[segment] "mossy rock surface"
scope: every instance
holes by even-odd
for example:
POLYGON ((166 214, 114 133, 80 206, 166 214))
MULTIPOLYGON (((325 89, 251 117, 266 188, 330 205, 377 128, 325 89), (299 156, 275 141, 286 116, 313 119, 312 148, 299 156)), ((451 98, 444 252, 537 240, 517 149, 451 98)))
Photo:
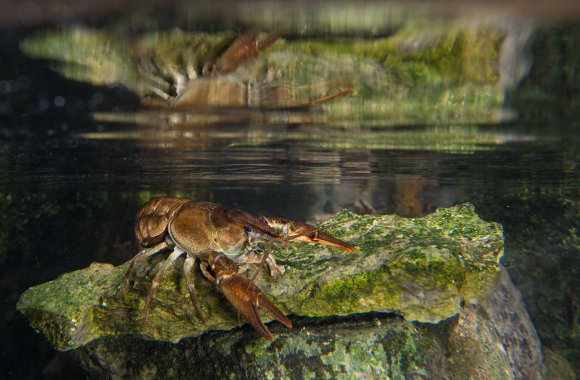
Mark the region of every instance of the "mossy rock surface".
MULTIPOLYGON (((498 261, 503 251, 502 227, 498 224, 483 221, 476 214, 472 205, 466 204, 443 209, 423 218, 404 218, 392 215, 356 215, 344 210, 319 224, 328 232, 355 245, 358 249, 350 253, 325 246, 296 243, 273 249, 278 262, 287 268, 283 276, 270 277, 265 270, 254 281, 286 314, 310 317, 336 316, 370 312, 395 312, 409 321, 436 323, 457 314, 463 301, 473 302, 483 297, 491 287, 498 273, 498 261)), ((167 255, 162 253, 143 261, 136 269, 136 282, 130 287, 122 280, 129 263, 117 267, 107 264, 94 263, 86 269, 64 274, 55 280, 29 289, 22 295, 17 307, 29 320, 32 326, 42 331, 57 349, 66 350, 81 346, 99 337, 133 334, 149 339, 177 342, 185 337, 198 336, 209 330, 227 330, 244 323, 220 293, 196 271, 196 286, 204 321, 196 318, 182 274, 182 258, 166 273, 154 296, 147 319, 142 318, 143 305, 155 265, 167 255)), ((252 267, 247 273, 249 277, 256 272, 252 267)), ((263 313, 263 321, 270 317, 263 313)))
POLYGON ((459 316, 446 321, 439 326, 405 321, 400 317, 384 314, 367 314, 344 318, 328 318, 316 321, 310 318, 296 318, 296 327, 291 330, 276 325, 272 328, 278 339, 271 343, 255 334, 249 336, 250 326, 226 332, 211 332, 197 338, 185 339, 176 344, 156 341, 145 341, 132 336, 108 337, 96 340, 72 352, 92 378, 177 379, 183 378, 200 379, 214 378, 225 379, 335 379, 386 378, 395 379, 452 378, 511 379, 515 378, 508 355, 497 338, 492 322, 481 317, 481 311, 475 307, 461 310, 459 316))

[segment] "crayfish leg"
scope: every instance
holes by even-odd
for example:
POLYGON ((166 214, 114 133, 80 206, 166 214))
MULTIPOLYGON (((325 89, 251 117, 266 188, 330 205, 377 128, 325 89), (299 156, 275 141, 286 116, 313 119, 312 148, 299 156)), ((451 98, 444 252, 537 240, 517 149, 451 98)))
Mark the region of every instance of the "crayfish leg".
POLYGON ((258 265, 258 269, 252 278, 254 281, 265 262, 268 267, 271 278, 279 274, 282 275, 286 272, 284 266, 278 264, 268 248, 264 253, 257 253, 251 252, 246 254, 242 256, 240 262, 243 264, 251 264, 258 265))
POLYGON ((177 248, 174 248, 174 250, 165 261, 162 262, 160 268, 155 275, 151 283, 145 303, 143 310, 143 319, 147 318, 148 311, 150 302, 154 294, 155 289, 159 284, 162 277, 165 272, 174 261, 185 252, 177 248))
POLYGON ((131 261, 128 269, 124 276, 125 283, 129 284, 129 283, 133 276, 133 272, 137 263, 146 258, 160 252, 169 246, 166 242, 162 242, 152 247, 143 249, 143 250, 133 257, 131 261))
POLYGON ((197 315, 200 320, 205 320, 200 307, 195 286, 194 278, 192 272, 194 266, 197 259, 196 257, 188 255, 185 260, 183 269, 189 294, 197 315))

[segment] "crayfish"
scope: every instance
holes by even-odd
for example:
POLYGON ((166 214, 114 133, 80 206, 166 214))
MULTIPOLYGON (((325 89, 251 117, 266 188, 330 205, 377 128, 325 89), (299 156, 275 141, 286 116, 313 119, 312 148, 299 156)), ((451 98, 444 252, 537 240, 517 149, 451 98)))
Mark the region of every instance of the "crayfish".
POLYGON ((154 254, 171 249, 169 256, 163 261, 153 279, 147 295, 143 312, 146 317, 154 291, 168 267, 180 256, 185 255, 183 270, 191 300, 199 318, 204 318, 198 303, 192 272, 197 261, 203 275, 221 291, 229 302, 264 338, 274 341, 273 335, 260 319, 258 308, 263 307, 277 320, 289 328, 293 327, 292 322, 279 308, 274 305, 248 277, 242 275, 241 267, 250 264, 258 265, 265 263, 269 266, 271 275, 285 271, 266 250, 261 254, 255 252, 257 247, 266 245, 270 242, 298 240, 313 243, 319 243, 341 248, 345 250, 355 250, 354 246, 331 236, 320 229, 308 224, 278 217, 266 218, 258 218, 244 211, 219 204, 182 198, 160 197, 151 200, 144 204, 137 214, 135 232, 137 240, 144 249, 133 258, 125 277, 126 281, 132 277, 136 263, 154 254))

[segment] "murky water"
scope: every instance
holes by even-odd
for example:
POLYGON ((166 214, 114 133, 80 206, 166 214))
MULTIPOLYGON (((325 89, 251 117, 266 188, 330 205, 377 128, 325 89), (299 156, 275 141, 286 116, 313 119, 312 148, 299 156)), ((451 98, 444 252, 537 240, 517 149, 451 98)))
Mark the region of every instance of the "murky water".
MULTIPOLYGON (((578 255, 578 132, 577 111, 579 82, 577 67, 568 73, 568 83, 556 88, 556 100, 521 101, 516 95, 503 101, 471 114, 445 110, 430 120, 431 111, 399 113, 388 107, 376 112, 376 107, 352 98, 341 98, 341 106, 317 106, 292 110, 231 108, 188 113, 144 110, 130 111, 136 96, 125 89, 101 87, 66 79, 49 69, 49 65, 23 57, 16 46, 28 33, 5 33, 7 63, 2 63, 0 130, 0 179, 2 220, 0 258, 2 288, 2 373, 14 378, 61 377, 74 366, 69 356, 55 353, 41 335, 36 334, 15 310, 16 300, 26 288, 52 279, 65 272, 85 267, 94 261, 122 264, 137 251, 132 235, 135 212, 142 203, 153 196, 169 194, 229 204, 259 214, 281 215, 306 220, 347 208, 360 212, 394 213, 415 217, 452 204, 471 202, 485 219, 501 222, 505 226, 506 252, 503 262, 521 290, 544 345, 566 357, 578 371, 578 334, 580 259, 578 255), (101 104, 97 113, 89 112, 95 103, 101 104)), ((577 26, 560 29, 560 35, 580 37, 577 26)), ((549 57, 535 56, 535 63, 549 61, 549 57)), ((521 87, 539 82, 532 78, 521 87)))

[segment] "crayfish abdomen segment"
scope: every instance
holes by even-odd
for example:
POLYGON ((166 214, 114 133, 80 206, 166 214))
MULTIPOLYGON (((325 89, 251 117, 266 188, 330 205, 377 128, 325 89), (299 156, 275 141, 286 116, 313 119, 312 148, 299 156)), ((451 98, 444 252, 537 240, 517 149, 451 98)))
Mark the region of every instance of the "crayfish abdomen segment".
POLYGON ((152 199, 143 205, 139 211, 136 218, 135 233, 137 239, 140 244, 144 246, 151 246, 161 242, 166 238, 169 223, 178 213, 184 205, 192 201, 188 199, 168 197, 160 197, 152 199))

